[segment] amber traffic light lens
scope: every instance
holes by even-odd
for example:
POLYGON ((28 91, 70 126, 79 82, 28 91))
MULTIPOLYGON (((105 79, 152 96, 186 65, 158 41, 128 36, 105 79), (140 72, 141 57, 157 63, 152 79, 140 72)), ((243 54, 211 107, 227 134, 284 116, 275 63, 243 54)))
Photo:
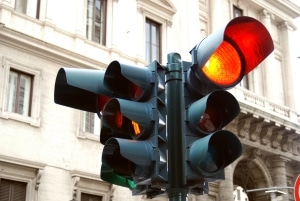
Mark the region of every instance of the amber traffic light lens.
POLYGON ((205 133, 213 132, 217 130, 221 127, 222 121, 222 116, 218 108, 215 104, 211 103, 210 102, 207 106, 205 111, 201 117, 198 123, 198 128, 202 131, 207 132, 205 133))
POLYGON ((242 65, 241 60, 239 54, 235 48, 229 43, 227 41, 223 41, 222 43, 217 49, 212 56, 211 56, 202 69, 202 70, 204 74, 209 80, 218 85, 226 87, 229 86, 234 85, 240 80, 242 71, 242 65))
POLYGON ((131 121, 131 122, 133 133, 134 136, 138 136, 142 133, 142 129, 140 125, 136 122, 135 121, 131 121))

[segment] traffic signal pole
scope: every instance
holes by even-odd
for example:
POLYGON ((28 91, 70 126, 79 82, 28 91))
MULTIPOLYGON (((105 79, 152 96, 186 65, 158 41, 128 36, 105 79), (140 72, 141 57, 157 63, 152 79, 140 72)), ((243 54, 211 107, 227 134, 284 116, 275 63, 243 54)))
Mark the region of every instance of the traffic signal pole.
POLYGON ((168 162, 168 184, 167 189, 169 201, 187 201, 187 197, 188 193, 187 183, 185 175, 186 168, 185 157, 185 146, 184 123, 184 112, 183 96, 181 56, 177 53, 169 53, 167 59, 166 78, 167 100, 167 134, 168 162))

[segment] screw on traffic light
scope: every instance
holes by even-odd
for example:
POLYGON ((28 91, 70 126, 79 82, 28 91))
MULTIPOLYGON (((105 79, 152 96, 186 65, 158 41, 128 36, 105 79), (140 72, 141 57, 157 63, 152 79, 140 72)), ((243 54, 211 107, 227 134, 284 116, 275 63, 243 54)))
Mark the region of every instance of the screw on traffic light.
POLYGON ((187 166, 187 182, 190 189, 191 193, 200 194, 208 190, 204 185, 206 182, 220 179, 224 179, 224 168, 240 156, 242 152, 242 146, 236 135, 228 131, 221 129, 229 123, 239 114, 240 110, 237 100, 228 92, 223 90, 233 87, 238 84, 244 76, 254 69, 259 64, 274 50, 272 39, 266 28, 258 21, 249 17, 238 17, 229 22, 226 26, 204 39, 191 50, 192 62, 182 62, 183 70, 185 79, 184 86, 185 126, 187 166))
POLYGON ((166 137, 165 118, 166 114, 165 107, 164 76, 164 71, 160 65, 155 61, 146 67, 139 67, 121 64, 117 61, 113 61, 108 66, 104 76, 104 86, 111 91, 114 97, 107 102, 102 111, 102 124, 100 141, 104 146, 102 157, 101 179, 119 185, 121 183, 115 182, 114 178, 121 178, 121 182, 125 180, 125 187, 129 182, 134 185, 126 186, 132 189, 133 195, 142 194, 146 194, 150 197, 160 193, 167 181, 166 176, 167 172, 166 161, 166 137))

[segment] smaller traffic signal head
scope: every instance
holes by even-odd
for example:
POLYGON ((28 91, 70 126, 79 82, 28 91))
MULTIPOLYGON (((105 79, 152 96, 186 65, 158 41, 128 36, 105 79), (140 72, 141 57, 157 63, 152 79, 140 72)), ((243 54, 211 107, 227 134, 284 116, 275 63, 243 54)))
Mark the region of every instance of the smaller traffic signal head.
POLYGON ((164 143, 166 139, 165 132, 164 77, 164 69, 155 61, 150 64, 146 67, 140 67, 122 64, 117 61, 114 61, 109 64, 105 73, 103 82, 105 87, 110 90, 114 97, 109 100, 103 108, 101 117, 102 125, 100 137, 100 141, 104 146, 102 158, 101 178, 105 181, 130 188, 134 195, 141 194, 156 194, 161 192, 160 188, 164 178, 163 173, 166 168, 164 143))
POLYGON ((193 92, 200 93, 204 93, 199 88, 198 83, 203 83, 210 87, 210 92, 213 89, 227 89, 232 87, 239 83, 243 76, 247 74, 251 71, 269 55, 273 51, 274 47, 271 36, 262 23, 250 17, 242 16, 244 17, 238 17, 232 20, 223 28, 205 38, 191 50, 192 58, 192 67, 189 72, 188 77, 189 86, 193 92))
POLYGON ((105 71, 99 70, 84 69, 70 68, 62 68, 58 71, 55 83, 54 98, 55 103, 63 105, 69 107, 90 112, 99 113, 103 108, 106 103, 112 95, 107 88, 103 85, 104 75, 105 71))

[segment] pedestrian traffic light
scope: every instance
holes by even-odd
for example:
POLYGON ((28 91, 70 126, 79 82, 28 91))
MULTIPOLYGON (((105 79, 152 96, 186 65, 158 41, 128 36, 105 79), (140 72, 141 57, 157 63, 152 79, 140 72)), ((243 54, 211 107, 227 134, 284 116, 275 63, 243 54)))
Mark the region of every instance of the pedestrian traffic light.
POLYGON ((164 71, 160 65, 155 61, 146 67, 139 67, 121 64, 117 61, 113 61, 107 68, 104 77, 104 86, 112 92, 115 98, 110 99, 103 108, 102 115, 102 126, 100 140, 104 145, 102 159, 101 178, 108 182, 124 186, 131 188, 134 195, 141 194, 160 194, 162 186, 166 184, 166 146, 165 117, 164 71), (120 182, 115 180, 115 178, 121 178, 120 182))
POLYGON ((240 111, 239 105, 236 99, 228 92, 223 90, 233 87, 238 84, 244 76, 252 70, 268 56, 274 49, 273 43, 270 35, 265 27, 258 21, 249 17, 238 17, 229 22, 226 26, 204 39, 191 50, 192 62, 183 62, 184 82, 185 127, 187 166, 187 181, 192 193, 199 194, 203 193, 205 182, 220 179, 224 179, 224 168, 238 158, 242 152, 242 146, 236 135, 228 131, 222 129, 236 117, 240 111))

